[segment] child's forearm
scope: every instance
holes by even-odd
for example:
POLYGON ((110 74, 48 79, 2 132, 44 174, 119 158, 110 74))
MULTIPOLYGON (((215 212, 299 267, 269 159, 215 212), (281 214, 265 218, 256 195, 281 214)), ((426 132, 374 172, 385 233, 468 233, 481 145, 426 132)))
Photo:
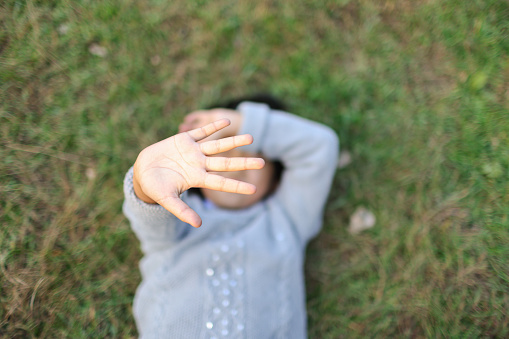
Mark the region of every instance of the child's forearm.
POLYGON ((138 197, 134 191, 134 186, 133 169, 131 168, 125 176, 124 185, 124 192, 125 198, 123 206, 123 211, 125 215, 129 220, 132 228, 140 241, 143 252, 146 254, 166 249, 184 236, 190 226, 177 222, 177 218, 158 204, 148 204, 144 202, 138 197))

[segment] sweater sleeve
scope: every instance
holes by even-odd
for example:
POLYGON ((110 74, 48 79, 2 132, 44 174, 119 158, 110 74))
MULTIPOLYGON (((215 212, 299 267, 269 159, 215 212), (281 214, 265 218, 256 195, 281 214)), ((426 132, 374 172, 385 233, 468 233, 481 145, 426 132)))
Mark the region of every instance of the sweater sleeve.
POLYGON ((263 104, 244 102, 237 108, 244 116, 241 133, 253 133, 254 142, 247 151, 255 153, 260 152, 269 159, 282 161, 284 169, 279 186, 273 198, 285 210, 285 214, 290 217, 302 242, 306 243, 319 232, 322 224, 323 209, 327 199, 337 164, 339 148, 339 141, 334 131, 330 128, 321 124, 298 117, 282 111, 270 111, 269 107, 263 104))
POLYGON ((146 254, 166 249, 167 248, 185 236, 189 230, 190 226, 182 222, 161 206, 156 204, 149 204, 144 202, 137 197, 134 191, 133 182, 133 168, 130 168, 125 177, 124 184, 124 191, 125 199, 123 205, 123 212, 130 222, 132 228, 140 241, 142 250, 146 254))

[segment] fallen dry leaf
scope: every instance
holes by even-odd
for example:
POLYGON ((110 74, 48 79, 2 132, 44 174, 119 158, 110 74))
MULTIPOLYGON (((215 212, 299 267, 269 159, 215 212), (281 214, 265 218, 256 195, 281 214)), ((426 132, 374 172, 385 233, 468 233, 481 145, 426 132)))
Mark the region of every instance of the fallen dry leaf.
POLYGON ((97 174, 94 168, 90 167, 86 169, 85 173, 86 177, 90 180, 94 180, 96 178, 97 174))
POLYGON ((106 48, 94 43, 89 46, 89 52, 93 55, 100 57, 105 57, 108 53, 108 52, 106 48))
POLYGON ((68 33, 69 29, 69 25, 67 24, 61 24, 57 29, 58 33, 62 35, 66 35, 64 34, 68 33))
POLYGON ((338 168, 341 169, 342 169, 349 165, 352 161, 352 157, 349 151, 345 150, 342 150, 344 151, 341 151, 338 162, 338 168))
POLYGON ((156 56, 151 57, 150 61, 153 66, 156 66, 160 64, 161 60, 160 56, 158 55, 154 55, 156 56))
POLYGON ((350 217, 350 222, 348 230, 351 234, 357 234, 363 231, 371 228, 375 225, 376 221, 375 215, 370 211, 364 207, 360 205, 350 217))

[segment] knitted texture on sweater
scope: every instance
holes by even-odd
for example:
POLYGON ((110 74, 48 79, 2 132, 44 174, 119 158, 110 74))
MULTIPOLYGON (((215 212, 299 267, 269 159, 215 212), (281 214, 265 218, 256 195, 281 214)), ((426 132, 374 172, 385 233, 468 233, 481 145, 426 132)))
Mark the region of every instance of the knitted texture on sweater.
POLYGON ((144 256, 140 263, 142 281, 136 292, 133 310, 140 338, 306 338, 305 291, 303 269, 305 245, 321 228, 323 210, 336 167, 338 152, 338 139, 334 132, 326 126, 280 111, 272 111, 264 104, 244 102, 237 109, 244 116, 240 134, 250 133, 254 139, 254 144, 242 147, 245 152, 261 153, 267 158, 281 161, 285 167, 278 189, 271 197, 246 209, 234 210, 207 207, 200 196, 184 193, 181 198, 202 217, 203 225, 196 229, 182 222, 160 206, 147 204, 137 198, 133 189, 133 171, 129 169, 124 182, 125 199, 123 210, 141 243, 144 256))

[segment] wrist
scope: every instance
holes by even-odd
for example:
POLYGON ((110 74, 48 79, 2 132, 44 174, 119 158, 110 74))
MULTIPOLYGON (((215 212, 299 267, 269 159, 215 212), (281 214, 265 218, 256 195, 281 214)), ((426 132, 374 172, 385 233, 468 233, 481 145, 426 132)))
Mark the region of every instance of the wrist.
POLYGON ((136 168, 136 163, 133 168, 133 187, 135 195, 141 200, 145 202, 146 203, 152 204, 156 204, 156 202, 144 193, 142 188, 138 180, 137 181, 136 168))

